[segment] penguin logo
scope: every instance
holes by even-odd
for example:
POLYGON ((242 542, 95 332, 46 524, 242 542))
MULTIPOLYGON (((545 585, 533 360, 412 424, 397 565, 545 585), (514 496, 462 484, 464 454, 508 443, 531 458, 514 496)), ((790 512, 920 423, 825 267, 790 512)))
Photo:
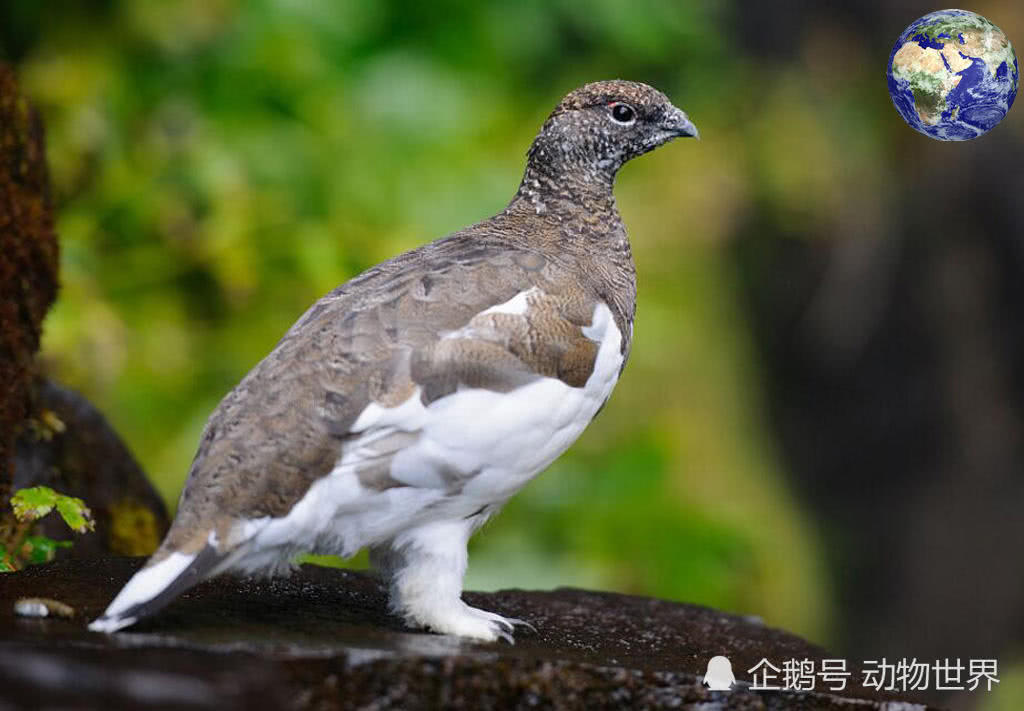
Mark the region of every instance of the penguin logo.
POLYGON ((730 662, 726 656, 715 656, 709 660, 703 682, 708 686, 709 690, 730 690, 732 685, 735 681, 735 677, 730 662))

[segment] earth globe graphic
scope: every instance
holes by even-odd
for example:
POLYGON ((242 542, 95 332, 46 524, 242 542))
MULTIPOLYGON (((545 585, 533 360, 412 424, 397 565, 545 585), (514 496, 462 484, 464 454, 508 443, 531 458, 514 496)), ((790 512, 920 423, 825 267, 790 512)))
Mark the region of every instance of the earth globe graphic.
POLYGON ((986 133, 1002 120, 1013 104, 1017 91, 1020 73, 1013 47, 1003 32, 989 20, 973 12, 948 8, 925 15, 909 25, 896 42, 889 58, 887 74, 889 92, 896 109, 909 126, 932 138, 948 141, 973 139, 986 133))

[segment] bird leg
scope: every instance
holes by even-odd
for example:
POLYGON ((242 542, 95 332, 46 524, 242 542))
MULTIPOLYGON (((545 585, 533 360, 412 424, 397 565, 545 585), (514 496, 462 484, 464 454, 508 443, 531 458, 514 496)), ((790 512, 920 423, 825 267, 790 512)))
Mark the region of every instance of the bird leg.
POLYGON ((467 541, 474 527, 470 519, 431 522, 404 531, 388 542, 371 548, 371 563, 388 580, 390 587, 390 607, 393 613, 401 616, 409 626, 424 627, 436 632, 490 642, 502 639, 514 644, 512 633, 516 625, 527 625, 522 621, 471 607, 461 600, 463 580, 467 564, 467 541))

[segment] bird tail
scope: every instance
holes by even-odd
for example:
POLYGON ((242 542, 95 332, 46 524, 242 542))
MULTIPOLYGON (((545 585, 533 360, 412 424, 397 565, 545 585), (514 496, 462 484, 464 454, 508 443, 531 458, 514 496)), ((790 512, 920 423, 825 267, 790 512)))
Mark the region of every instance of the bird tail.
POLYGON ((207 542, 197 553, 173 552, 159 559, 155 556, 128 581, 103 614, 89 625, 90 630, 102 632, 115 632, 157 612, 191 587, 227 568, 237 557, 239 550, 220 552, 211 542, 207 542))

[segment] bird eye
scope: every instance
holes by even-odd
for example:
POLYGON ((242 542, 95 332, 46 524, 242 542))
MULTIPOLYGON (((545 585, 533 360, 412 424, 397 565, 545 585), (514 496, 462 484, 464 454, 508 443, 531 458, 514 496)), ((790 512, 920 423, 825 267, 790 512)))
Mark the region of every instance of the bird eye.
POLYGON ((621 124, 628 125, 634 122, 636 117, 636 112, 630 105, 619 102, 610 104, 612 119, 621 124))

